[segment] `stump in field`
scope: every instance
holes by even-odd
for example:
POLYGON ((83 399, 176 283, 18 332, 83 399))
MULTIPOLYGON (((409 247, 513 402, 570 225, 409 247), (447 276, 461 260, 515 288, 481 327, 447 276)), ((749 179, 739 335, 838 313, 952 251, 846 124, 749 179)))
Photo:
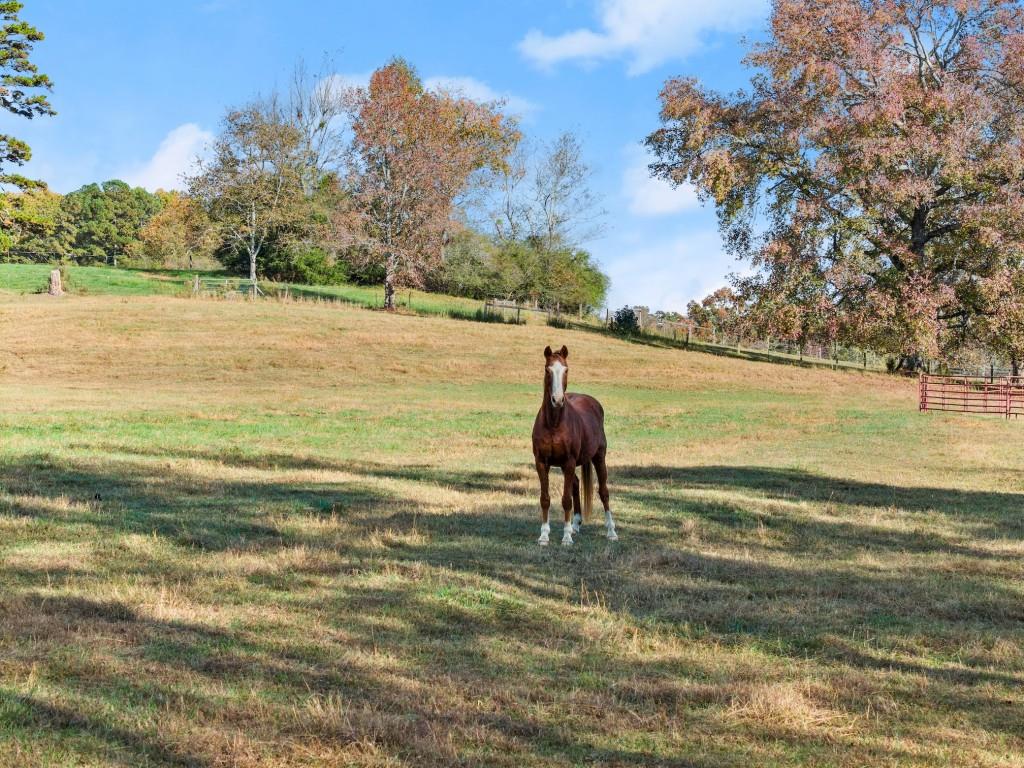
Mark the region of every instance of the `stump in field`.
POLYGON ((60 296, 64 293, 62 285, 61 274, 60 269, 53 269, 50 274, 49 288, 48 293, 52 296, 60 296))

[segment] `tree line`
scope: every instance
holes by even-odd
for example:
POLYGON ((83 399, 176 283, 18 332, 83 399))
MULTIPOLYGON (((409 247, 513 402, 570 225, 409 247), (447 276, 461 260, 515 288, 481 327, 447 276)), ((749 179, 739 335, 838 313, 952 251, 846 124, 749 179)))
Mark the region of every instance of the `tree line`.
POLYGON ((528 141, 500 103, 481 103, 456 92, 427 89, 410 63, 396 58, 373 73, 366 87, 343 84, 328 69, 312 74, 300 63, 287 87, 226 111, 214 142, 185 180, 185 192, 150 192, 115 180, 86 186, 63 197, 34 182, 0 195, 0 258, 19 261, 63 259, 82 264, 107 263, 135 266, 192 269, 217 265, 249 278, 254 290, 261 280, 322 284, 350 282, 383 284, 385 306, 393 309, 398 288, 412 286, 478 298, 499 297, 570 311, 586 312, 602 305, 609 281, 582 244, 600 231, 601 208, 589 185, 590 171, 577 136, 567 132, 549 144, 528 141))

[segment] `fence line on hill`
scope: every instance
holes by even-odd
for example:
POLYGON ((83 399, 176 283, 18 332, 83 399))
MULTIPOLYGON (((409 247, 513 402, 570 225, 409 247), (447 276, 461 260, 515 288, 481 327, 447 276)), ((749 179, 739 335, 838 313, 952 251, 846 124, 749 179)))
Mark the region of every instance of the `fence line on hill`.
MULTIPOLYGON (((723 333, 712 327, 701 326, 687 321, 680 322, 661 319, 649 314, 637 313, 639 335, 670 340, 677 346, 770 361, 800 363, 837 368, 855 368, 880 371, 886 370, 886 356, 858 348, 817 343, 800 344, 793 342, 768 339, 753 339, 723 333)), ((605 317, 563 313, 557 308, 544 308, 536 305, 530 306, 507 300, 489 299, 484 302, 484 312, 497 314, 520 323, 525 316, 539 316, 551 324, 568 325, 584 330, 608 329, 612 327, 611 313, 606 309, 605 317)))
MULTIPOLYGON (((771 338, 759 339, 724 333, 711 326, 701 326, 689 321, 671 321, 638 309, 634 310, 641 335, 669 340, 678 346, 771 361, 827 365, 832 367, 882 371, 887 369, 886 360, 890 356, 855 347, 814 342, 804 344, 771 338)), ((230 276, 218 277, 197 274, 180 282, 184 291, 195 297, 235 299, 258 297, 286 301, 341 304, 362 307, 383 306, 383 294, 378 305, 376 301, 321 293, 313 287, 306 288, 230 276)), ((605 309, 605 316, 562 313, 560 307, 544 307, 524 304, 511 300, 492 298, 483 301, 476 317, 499 317, 508 322, 523 323, 531 316, 553 324, 573 325, 582 329, 612 328, 611 313, 605 309)), ((979 377, 977 371, 985 370, 990 381, 1010 375, 1010 369, 990 363, 987 367, 972 369, 955 368, 947 370, 948 376, 979 377)), ((921 375, 932 375, 933 361, 923 361, 921 375)), ((447 312, 454 316, 468 316, 473 310, 452 309, 447 312)), ((32 255, 49 256, 53 255, 32 252, 32 255)), ((407 306, 412 308, 411 293, 407 306)))

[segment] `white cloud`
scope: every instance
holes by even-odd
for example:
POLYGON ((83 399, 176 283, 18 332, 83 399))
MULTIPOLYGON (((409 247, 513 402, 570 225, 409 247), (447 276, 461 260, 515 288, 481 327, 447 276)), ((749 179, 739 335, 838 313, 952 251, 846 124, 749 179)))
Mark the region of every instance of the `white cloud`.
POLYGON ((550 67, 560 62, 573 60, 588 63, 622 57, 629 59, 628 74, 641 74, 671 59, 683 58, 699 51, 707 35, 719 32, 739 32, 753 27, 767 16, 767 0, 600 0, 598 18, 600 30, 578 29, 556 35, 549 35, 539 30, 531 30, 519 44, 520 53, 540 67, 550 67))
POLYGON ((648 169, 648 165, 652 158, 639 148, 630 146, 627 151, 627 164, 623 172, 622 191, 627 202, 628 210, 635 215, 645 217, 664 216, 698 208, 700 204, 694 187, 688 183, 674 187, 664 180, 652 177, 648 169))
POLYGON ((153 156, 146 162, 121 174, 121 179, 134 186, 140 186, 150 190, 163 189, 181 189, 183 185, 182 175, 192 168, 196 159, 214 139, 213 134, 204 130, 194 123, 186 123, 170 131, 161 143, 153 156))
POLYGON ((744 265, 724 251, 720 235, 714 230, 701 229, 660 241, 650 242, 646 237, 634 243, 614 246, 615 256, 601 260, 612 282, 608 303, 611 308, 641 304, 649 306, 653 310, 660 310, 684 312, 689 299, 700 299, 728 282, 727 275, 732 272, 742 273, 744 265))
POLYGON ((537 106, 525 99, 506 93, 499 93, 485 83, 472 77, 464 76, 435 76, 424 79, 424 84, 427 89, 436 91, 441 90, 460 94, 476 101, 487 102, 504 101, 506 110, 514 114, 523 115, 536 111, 537 106))

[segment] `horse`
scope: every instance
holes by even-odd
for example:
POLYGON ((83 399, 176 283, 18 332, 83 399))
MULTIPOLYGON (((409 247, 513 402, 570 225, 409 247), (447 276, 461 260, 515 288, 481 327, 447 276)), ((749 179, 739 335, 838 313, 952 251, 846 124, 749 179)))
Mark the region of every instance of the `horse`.
POLYGON ((571 546, 583 520, 589 520, 593 505, 593 470, 596 470, 600 497, 605 513, 606 536, 611 542, 618 539, 609 503, 606 460, 607 442, 604 430, 604 411, 599 402, 591 396, 566 392, 568 377, 568 349, 564 345, 555 353, 549 346, 544 349, 545 367, 543 400, 535 421, 532 438, 536 469, 540 480, 541 532, 538 542, 542 547, 549 543, 549 472, 552 466, 561 467, 564 478, 562 501, 565 525, 562 546, 571 546), (582 467, 582 505, 580 495, 580 482, 576 475, 576 467, 582 467), (574 512, 571 525, 570 512, 574 512))

